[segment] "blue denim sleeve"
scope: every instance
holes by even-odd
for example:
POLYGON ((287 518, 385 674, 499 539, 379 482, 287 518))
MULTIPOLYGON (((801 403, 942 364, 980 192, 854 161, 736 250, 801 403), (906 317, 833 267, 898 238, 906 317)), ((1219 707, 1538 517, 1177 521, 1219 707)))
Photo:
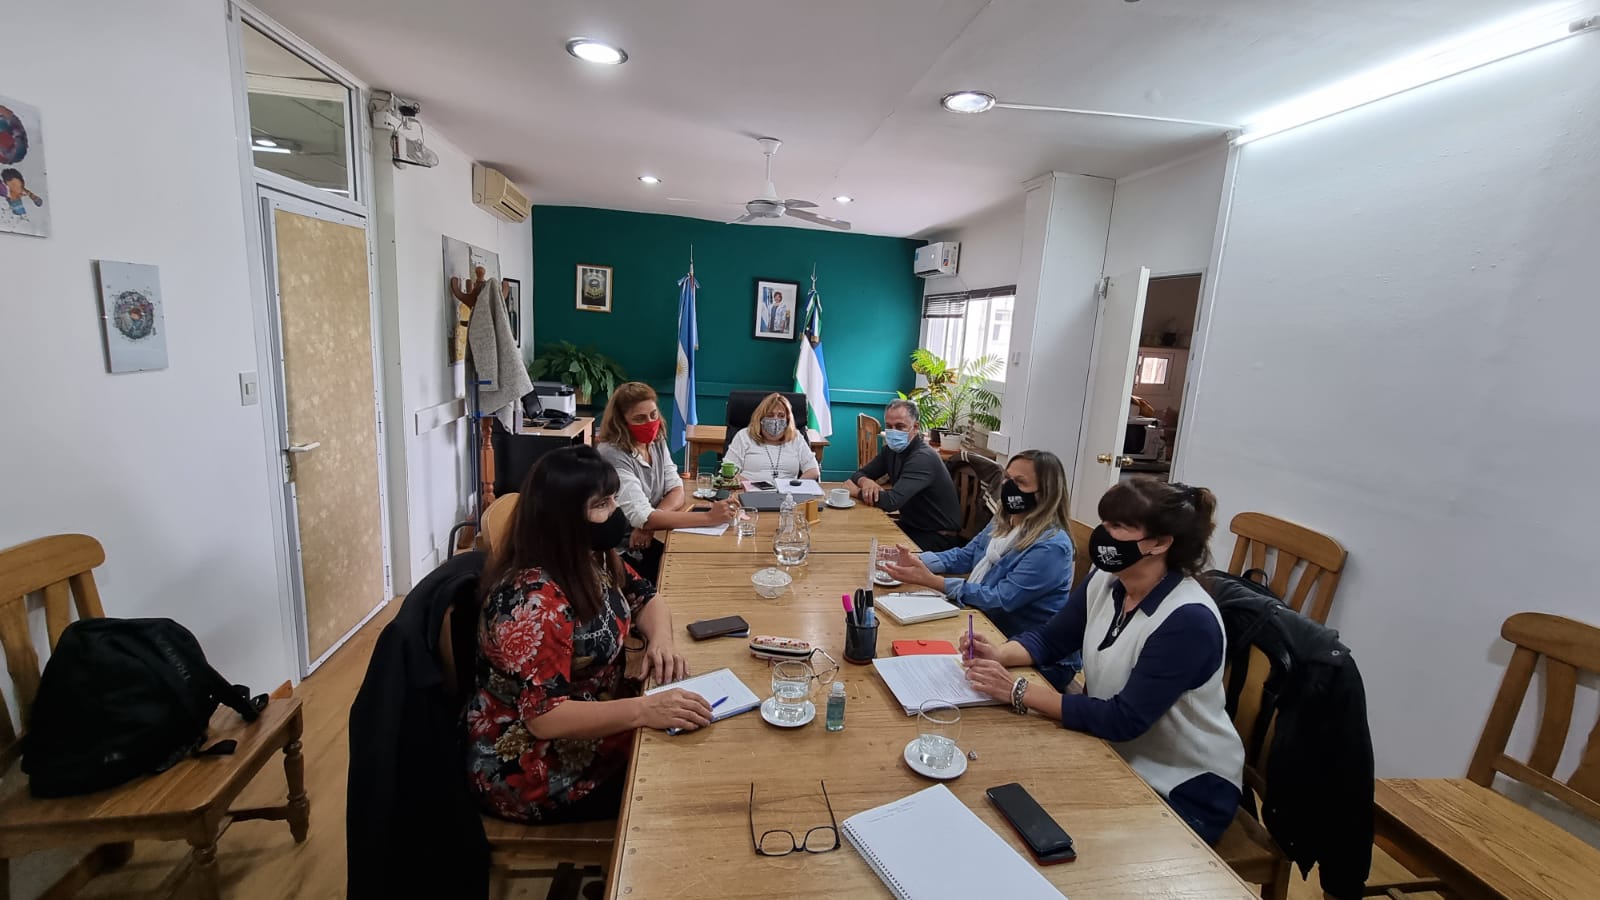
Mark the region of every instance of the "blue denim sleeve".
POLYGON ((983 610, 999 610, 1014 612, 1043 596, 1062 589, 1071 576, 1070 543, 1061 540, 1034 544, 1019 552, 1014 566, 998 584, 992 586, 966 580, 958 590, 961 604, 983 610))

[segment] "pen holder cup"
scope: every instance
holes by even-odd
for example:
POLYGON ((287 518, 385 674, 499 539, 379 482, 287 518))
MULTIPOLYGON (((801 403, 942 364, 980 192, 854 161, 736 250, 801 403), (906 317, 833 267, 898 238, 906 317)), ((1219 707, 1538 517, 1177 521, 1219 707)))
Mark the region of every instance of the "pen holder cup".
POLYGON ((856 664, 867 664, 875 658, 878 632, 878 625, 858 625, 853 623, 848 615, 845 618, 845 642, 843 654, 845 661, 856 664))

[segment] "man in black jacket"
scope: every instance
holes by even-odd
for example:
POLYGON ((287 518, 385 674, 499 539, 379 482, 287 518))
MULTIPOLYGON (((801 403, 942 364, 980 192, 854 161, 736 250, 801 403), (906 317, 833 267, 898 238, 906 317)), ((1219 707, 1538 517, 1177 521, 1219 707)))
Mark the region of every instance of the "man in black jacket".
POLYGON ((490 857, 480 813, 466 783, 459 685, 448 680, 440 664, 440 634, 446 612, 453 607, 452 630, 460 638, 452 642, 456 664, 470 677, 475 659, 476 594, 485 554, 476 552, 457 555, 431 573, 406 596, 399 612, 378 637, 367 672, 350 714, 347 825, 347 896, 353 900, 391 900, 398 897, 487 898, 490 857))
POLYGON ((898 399, 890 402, 885 412, 885 448, 870 462, 849 477, 849 489, 852 495, 885 511, 900 511, 899 527, 923 551, 941 551, 959 546, 960 506, 953 480, 939 454, 922 439, 918 407, 910 401, 898 399), (884 489, 877 481, 887 475, 891 486, 884 489))

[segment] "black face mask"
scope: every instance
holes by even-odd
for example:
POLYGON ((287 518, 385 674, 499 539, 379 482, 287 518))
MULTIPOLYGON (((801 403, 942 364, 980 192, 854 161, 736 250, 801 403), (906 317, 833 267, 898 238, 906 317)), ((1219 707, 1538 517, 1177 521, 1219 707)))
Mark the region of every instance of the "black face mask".
POLYGON ((590 521, 589 525, 592 549, 596 551, 604 551, 618 548, 626 538, 631 529, 628 520, 621 509, 617 508, 607 520, 598 523, 590 521))
POLYGON ((1109 573, 1121 572, 1132 566, 1145 556, 1138 545, 1140 541, 1132 540, 1125 541, 1113 538, 1103 524, 1094 529, 1088 541, 1090 558, 1094 566, 1109 573))
POLYGON ((1001 491, 1002 509, 1009 514, 1024 514, 1036 508, 1038 504, 1037 492, 1026 492, 1021 489, 1014 480, 1007 478, 1003 483, 1001 491))

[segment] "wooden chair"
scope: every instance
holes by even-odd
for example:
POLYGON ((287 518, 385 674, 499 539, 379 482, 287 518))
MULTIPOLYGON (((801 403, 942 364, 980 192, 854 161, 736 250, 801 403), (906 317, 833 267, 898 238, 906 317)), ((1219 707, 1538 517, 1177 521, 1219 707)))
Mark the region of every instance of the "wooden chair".
POLYGON ((1089 539, 1095 527, 1074 519, 1069 519, 1069 532, 1074 550, 1073 586, 1080 584, 1092 566, 1089 551, 1089 539))
POLYGON ((507 537, 520 494, 513 492, 498 496, 484 512, 481 518, 481 526, 477 541, 479 549, 491 552, 507 537))
MULTIPOLYGON (((1502 625, 1501 636, 1515 647, 1467 771, 1467 779, 1492 791, 1496 775, 1502 775, 1537 790, 1582 815, 1600 823, 1600 722, 1592 728, 1574 770, 1563 782, 1554 775, 1568 737, 1580 677, 1600 675, 1600 628, 1554 614, 1523 612, 1510 616, 1502 625), (1544 662, 1545 679, 1542 711, 1532 750, 1525 761, 1507 754, 1507 746, 1540 660, 1544 662)), ((1379 844, 1415 873, 1430 868, 1384 838, 1382 823, 1397 818, 1387 807, 1383 780, 1376 794, 1379 844)), ((1403 896, 1403 892, 1440 890, 1440 882, 1431 879, 1398 885, 1368 885, 1368 895, 1403 896)), ((1475 846, 1498 846, 1502 842, 1499 835, 1484 835, 1475 846)), ((1458 830, 1466 827, 1458 821, 1451 826, 1458 830)))
POLYGON ((882 424, 874 417, 867 414, 858 414, 857 423, 858 469, 865 466, 876 457, 879 451, 878 446, 878 438, 882 431, 882 424))
MULTIPOLYGON (((0 900, 9 897, 9 860, 27 853, 58 847, 100 845, 46 893, 50 896, 66 896, 98 874, 127 862, 134 840, 185 840, 193 850, 161 885, 161 896, 170 896, 192 874, 195 896, 208 900, 222 896, 215 853, 217 841, 233 822, 254 819, 285 820, 296 843, 306 840, 309 818, 301 743, 303 724, 300 700, 292 698, 270 701, 256 722, 245 724, 233 710, 221 708, 212 719, 210 739, 236 739, 235 754, 184 760, 167 771, 95 794, 57 799, 35 799, 17 782, 0 803, 0 900), (230 810, 231 803, 280 749, 283 755, 289 795, 285 806, 230 810)), ((52 650, 71 619, 74 606, 80 619, 105 616, 91 570, 105 559, 101 544, 87 535, 63 533, 0 550, 0 639, 15 692, 21 729, 13 727, 9 709, 0 701, 0 767, 8 769, 18 759, 42 673, 29 628, 26 597, 37 592, 42 596, 49 645, 52 650)))
MULTIPOLYGON (((1285 900, 1288 896, 1291 874, 1291 862, 1260 822, 1248 813, 1241 804, 1232 823, 1216 846, 1216 851, 1242 879, 1261 885, 1261 897, 1265 900, 1285 900)), ((1265 722, 1260 721, 1263 692, 1271 670, 1270 660, 1260 650, 1252 647, 1249 654, 1249 668, 1232 721, 1245 747, 1244 790, 1258 798, 1265 794, 1266 783, 1262 773, 1266 771, 1276 716, 1265 722)))
POLYGON ((1003 479, 1003 470, 991 459, 962 451, 945 462, 955 484, 961 518, 959 533, 962 542, 969 541, 986 527, 997 510, 1000 484, 1003 479))
POLYGON ((1237 537, 1227 571, 1238 576, 1251 568, 1267 572, 1270 590, 1297 611, 1322 625, 1326 622, 1347 556, 1345 549, 1333 538, 1291 522, 1258 512, 1243 512, 1232 518, 1230 529, 1237 537))
MULTIPOLYGON (((553 882, 546 898, 576 898, 586 869, 604 871, 610 866, 618 824, 616 820, 550 825, 525 825, 485 815, 481 818, 490 847, 492 887, 497 884, 500 897, 510 897, 513 879, 524 877, 549 877, 553 882)), ((438 659, 447 684, 453 684, 463 704, 473 687, 471 662, 477 651, 477 609, 454 606, 443 616, 438 659), (458 660, 468 661, 468 665, 458 665, 458 660)))

